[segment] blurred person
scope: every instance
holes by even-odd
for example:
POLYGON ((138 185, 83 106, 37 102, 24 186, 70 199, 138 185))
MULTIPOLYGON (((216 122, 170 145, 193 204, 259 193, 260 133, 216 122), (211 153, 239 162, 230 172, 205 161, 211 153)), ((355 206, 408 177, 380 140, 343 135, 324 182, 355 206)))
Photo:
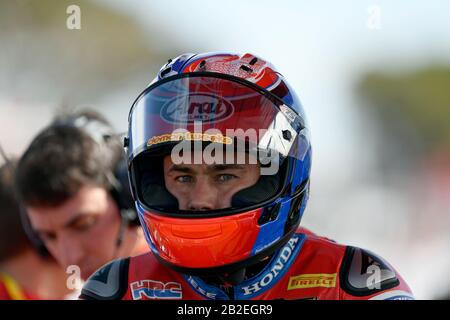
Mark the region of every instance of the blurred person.
POLYGON ((37 252, 28 238, 22 224, 21 215, 21 208, 14 191, 14 179, 15 161, 8 161, 0 167, 0 300, 26 300, 55 299, 64 299, 70 292, 66 285, 67 274, 63 268, 57 264, 55 260, 48 257, 43 257, 37 252))
POLYGON ((119 137, 105 118, 90 109, 70 114, 60 115, 47 127, 35 137, 19 161, 16 182, 18 193, 25 206, 32 230, 36 237, 42 244, 43 250, 48 250, 65 269, 75 265, 82 280, 87 279, 94 271, 115 258, 132 256, 149 250, 139 224, 129 188, 124 151, 119 137))
POLYGON ((140 94, 130 110, 128 136, 125 142, 128 152, 130 182, 141 221, 151 252, 135 257, 115 260, 91 276, 82 289, 81 299, 378 299, 414 299, 410 288, 392 266, 377 255, 361 248, 343 245, 315 234, 299 225, 308 200, 311 159, 311 148, 308 129, 303 108, 294 91, 283 76, 267 61, 250 54, 207 53, 198 55, 185 53, 164 65, 151 85, 140 94))

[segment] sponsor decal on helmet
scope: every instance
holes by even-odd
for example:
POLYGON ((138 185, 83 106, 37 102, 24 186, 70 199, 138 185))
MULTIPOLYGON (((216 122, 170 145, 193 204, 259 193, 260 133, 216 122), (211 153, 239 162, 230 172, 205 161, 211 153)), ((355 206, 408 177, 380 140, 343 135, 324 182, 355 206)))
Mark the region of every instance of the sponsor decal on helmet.
POLYGON ((219 133, 212 134, 208 133, 194 132, 195 133, 189 132, 172 132, 174 133, 159 135, 160 136, 155 136, 151 138, 147 141, 147 147, 159 144, 168 142, 187 141, 200 141, 217 143, 230 145, 232 143, 232 139, 219 133))
POLYGON ((228 118, 233 114, 234 110, 233 104, 223 98, 209 93, 196 93, 194 94, 190 94, 183 96, 178 96, 165 103, 161 109, 160 114, 162 118, 169 123, 194 123, 194 121, 202 121, 203 123, 216 122, 222 121, 228 118))
POLYGON ((142 280, 131 283, 130 286, 132 293, 133 300, 154 299, 182 299, 182 288, 180 283, 174 282, 168 282, 166 283, 158 281, 152 280, 142 280))
POLYGON ((304 274, 296 276, 290 277, 288 285, 288 290, 319 287, 332 288, 336 286, 336 278, 337 274, 335 273, 333 274, 304 274))

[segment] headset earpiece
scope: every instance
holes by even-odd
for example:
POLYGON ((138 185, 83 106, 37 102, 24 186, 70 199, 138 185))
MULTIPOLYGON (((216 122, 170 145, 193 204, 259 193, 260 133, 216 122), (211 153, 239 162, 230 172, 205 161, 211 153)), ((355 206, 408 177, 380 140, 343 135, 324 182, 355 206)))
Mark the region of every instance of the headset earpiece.
POLYGON ((28 216, 25 208, 21 205, 20 208, 20 216, 23 228, 25 232, 33 247, 39 255, 43 258, 48 259, 53 258, 42 240, 33 228, 30 220, 28 216))
POLYGON ((114 176, 115 183, 112 184, 113 188, 112 187, 111 193, 117 204, 118 204, 122 219, 126 224, 132 225, 139 226, 140 224, 134 204, 134 200, 132 196, 128 177, 128 173, 126 161, 124 157, 117 166, 115 171, 114 176))

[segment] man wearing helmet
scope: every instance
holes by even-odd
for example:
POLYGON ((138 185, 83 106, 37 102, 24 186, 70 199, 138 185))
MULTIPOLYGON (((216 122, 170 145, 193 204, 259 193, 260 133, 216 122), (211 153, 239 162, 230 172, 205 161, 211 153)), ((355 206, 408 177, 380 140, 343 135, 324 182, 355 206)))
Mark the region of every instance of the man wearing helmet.
POLYGON ((268 62, 249 54, 208 53, 199 55, 186 54, 168 62, 152 83, 135 101, 129 115, 129 135, 125 142, 127 146, 130 181, 137 209, 151 252, 137 257, 114 261, 93 275, 86 284, 80 297, 84 299, 369 299, 412 299, 411 290, 394 269, 380 257, 363 249, 342 245, 318 236, 299 226, 308 199, 311 152, 308 128, 300 101, 283 76, 268 62))

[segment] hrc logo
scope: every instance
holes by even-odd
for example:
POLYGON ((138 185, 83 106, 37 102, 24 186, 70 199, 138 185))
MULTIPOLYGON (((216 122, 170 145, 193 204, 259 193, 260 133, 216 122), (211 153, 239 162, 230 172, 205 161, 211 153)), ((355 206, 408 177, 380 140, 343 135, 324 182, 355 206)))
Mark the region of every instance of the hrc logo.
POLYGON ((336 286, 336 273, 332 274, 305 274, 297 276, 290 277, 288 286, 288 290, 319 287, 331 288, 336 286))
POLYGON ((163 282, 151 280, 141 280, 130 284, 133 300, 152 299, 182 299, 182 288, 180 283, 172 282, 163 283, 163 282))

